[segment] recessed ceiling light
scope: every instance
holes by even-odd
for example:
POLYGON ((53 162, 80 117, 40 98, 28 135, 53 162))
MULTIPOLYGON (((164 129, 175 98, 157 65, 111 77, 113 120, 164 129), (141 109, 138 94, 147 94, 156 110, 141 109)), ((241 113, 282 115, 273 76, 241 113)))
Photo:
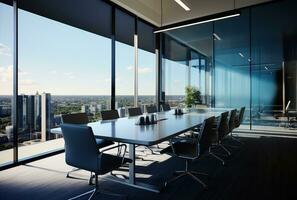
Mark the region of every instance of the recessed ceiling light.
POLYGON ((175 2, 179 4, 184 10, 189 11, 190 11, 190 9, 185 3, 180 0, 175 0, 175 2))
POLYGON ((221 20, 235 17, 240 16, 240 13, 236 13, 234 14, 226 15, 219 17, 207 19, 186 24, 181 25, 173 26, 162 27, 154 31, 154 33, 159 33, 178 29, 192 26, 206 23, 210 22, 217 21, 221 20))
POLYGON ((218 36, 218 34, 214 33, 213 32, 213 36, 216 38, 214 39, 221 40, 221 37, 218 36))
POLYGON ((244 56, 241 52, 238 53, 239 55, 240 56, 243 58, 244 58, 244 56))

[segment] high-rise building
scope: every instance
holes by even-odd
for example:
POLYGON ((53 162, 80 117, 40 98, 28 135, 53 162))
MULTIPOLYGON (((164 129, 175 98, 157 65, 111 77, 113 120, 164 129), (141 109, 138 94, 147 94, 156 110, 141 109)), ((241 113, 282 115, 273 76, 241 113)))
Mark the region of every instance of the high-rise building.
POLYGON ((34 105, 34 109, 35 113, 34 112, 35 117, 34 122, 34 127, 35 131, 41 131, 41 94, 40 96, 38 92, 36 92, 35 97, 34 105))
POLYGON ((51 130, 53 119, 53 115, 51 107, 51 94, 47 93, 43 93, 41 96, 41 140, 44 141, 51 139, 50 128, 51 130))

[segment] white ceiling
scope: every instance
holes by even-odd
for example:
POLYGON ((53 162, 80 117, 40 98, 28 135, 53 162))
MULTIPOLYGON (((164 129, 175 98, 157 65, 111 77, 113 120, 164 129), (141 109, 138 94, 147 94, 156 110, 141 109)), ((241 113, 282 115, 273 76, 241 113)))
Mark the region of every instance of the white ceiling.
POLYGON ((173 0, 109 0, 128 10, 143 19, 159 27, 187 20, 201 17, 222 12, 253 5, 265 2, 271 1, 273 0, 182 0, 191 10, 187 12, 181 7, 173 0), (162 5, 162 13, 161 10, 161 3, 162 5))

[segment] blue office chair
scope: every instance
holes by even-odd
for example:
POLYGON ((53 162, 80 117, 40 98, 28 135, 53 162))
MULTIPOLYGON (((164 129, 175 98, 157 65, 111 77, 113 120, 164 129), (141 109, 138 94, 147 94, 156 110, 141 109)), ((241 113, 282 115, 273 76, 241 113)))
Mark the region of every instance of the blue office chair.
POLYGON ((146 108, 146 112, 149 113, 156 113, 158 111, 156 105, 147 105, 146 108))
MULTIPOLYGON (((86 113, 73 113, 71 114, 63 114, 62 117, 62 123, 71 124, 75 124, 86 125, 90 122, 89 121, 88 117, 86 113)), ((98 149, 103 148, 114 144, 114 142, 107 140, 96 138, 96 144, 98 149)), ((70 173, 80 170, 79 168, 76 168, 68 172, 66 176, 67 178, 71 178, 70 173)), ((91 185, 92 180, 92 173, 89 182, 91 185)))
MULTIPOLYGON (((98 176, 102 175, 117 169, 125 163, 131 162, 130 159, 125 158, 125 150, 122 156, 117 156, 109 154, 103 153, 109 150, 119 147, 116 146, 100 151, 97 147, 96 141, 93 133, 91 127, 80 125, 66 124, 62 124, 61 127, 63 136, 65 143, 65 160, 67 164, 71 166, 89 171, 95 174, 95 188, 92 190, 72 198, 71 199, 79 198, 88 194, 91 194, 89 199, 93 199, 98 192, 99 194, 98 183, 98 176)), ((126 145, 122 144, 120 145, 126 149, 126 145)), ((115 194, 113 195, 120 196, 115 194)))
POLYGON ((167 103, 163 103, 161 106, 163 111, 167 111, 171 110, 171 108, 169 104, 167 103))
POLYGON ((120 118, 117 110, 104 110, 106 111, 101 111, 101 116, 102 120, 112 120, 120 118))
POLYGON ((129 117, 139 116, 143 114, 141 108, 140 107, 137 107, 133 108, 128 108, 128 113, 129 117))
MULTIPOLYGON (((90 122, 89 121, 88 117, 86 113, 74 113, 70 114, 63 114, 62 117, 62 122, 64 123, 71 124, 75 124, 86 125, 90 122)), ((114 142, 107 140, 96 138, 96 143, 98 148, 103 148, 114 144, 114 142)))
POLYGON ((186 137, 175 142, 170 144, 170 146, 162 150, 161 153, 165 153, 185 160, 186 161, 185 170, 181 171, 176 171, 176 174, 180 174, 179 175, 165 182, 165 186, 166 186, 170 183, 178 179, 187 175, 188 175, 198 182, 205 188, 208 186, 195 175, 206 175, 208 174, 191 171, 189 169, 190 160, 191 161, 198 159, 203 155, 209 153, 209 149, 211 146, 211 139, 213 132, 213 125, 215 122, 215 117, 211 117, 207 119, 206 119, 201 126, 200 130, 200 134, 196 137, 190 138, 186 138, 186 137))
POLYGON ((223 112, 217 119, 215 124, 214 125, 214 131, 211 137, 210 136, 211 141, 210 154, 222 163, 222 165, 225 165, 225 161, 215 153, 211 150, 215 147, 221 147, 227 154, 229 156, 231 155, 230 151, 225 147, 223 146, 222 141, 229 132, 228 119, 229 112, 223 112))
POLYGON ((236 109, 232 110, 231 110, 230 114, 229 123, 229 131, 231 139, 239 143, 239 144, 243 144, 240 140, 233 136, 233 130, 239 127, 241 122, 243 121, 243 117, 245 109, 245 107, 242 107, 239 113, 239 115, 237 115, 237 111, 236 109))

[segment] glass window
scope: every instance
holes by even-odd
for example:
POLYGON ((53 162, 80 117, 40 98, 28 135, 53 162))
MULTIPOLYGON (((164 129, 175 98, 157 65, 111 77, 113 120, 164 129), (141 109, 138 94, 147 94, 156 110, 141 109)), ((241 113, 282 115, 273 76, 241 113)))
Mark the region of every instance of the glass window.
POLYGON ((129 107, 134 107, 134 47, 120 42, 116 42, 116 103, 115 108, 120 110, 119 111, 121 117, 125 116, 126 110, 129 107))
POLYGON ((12 7, 2 3, 0 3, 0 166, 6 164, 13 162, 13 133, 11 117, 12 117, 12 105, 13 83, 13 11, 12 7))
POLYGON ((149 104, 155 104, 156 102, 156 97, 155 99, 156 93, 156 69, 155 65, 156 61, 156 57, 155 54, 141 49, 138 49, 138 103, 140 107, 144 107, 144 105, 149 104))
POLYGON ((50 129, 58 126, 61 122, 61 114, 77 112, 86 112, 91 121, 98 120, 100 110, 110 109, 111 81, 111 43, 110 39, 88 32, 21 10, 19 10, 19 105, 19 128, 18 132, 19 138, 19 159, 25 158, 39 154, 55 150, 64 147, 63 140, 60 135, 56 135, 51 133, 50 129))

